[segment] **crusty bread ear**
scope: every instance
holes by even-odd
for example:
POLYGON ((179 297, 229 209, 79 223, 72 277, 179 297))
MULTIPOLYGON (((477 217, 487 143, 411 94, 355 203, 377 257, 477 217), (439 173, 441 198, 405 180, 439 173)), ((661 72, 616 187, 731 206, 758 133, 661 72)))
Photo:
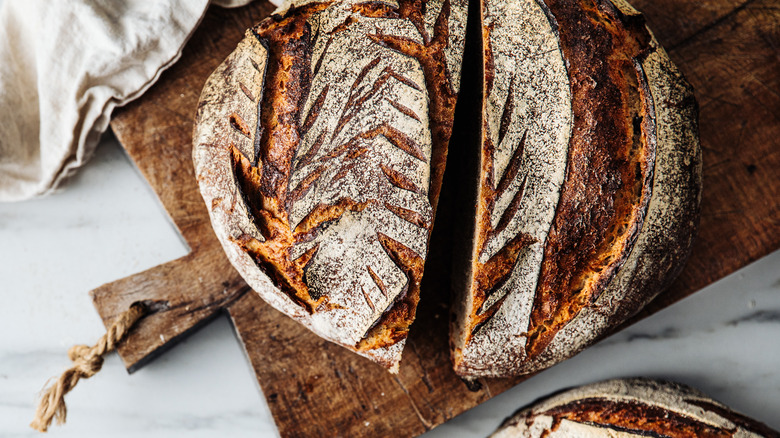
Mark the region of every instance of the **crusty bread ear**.
POLYGON ((466 0, 436 0, 425 3, 384 1, 362 2, 344 0, 327 2, 289 2, 269 18, 248 31, 240 45, 210 77, 201 96, 194 135, 194 158, 197 177, 217 234, 231 261, 251 286, 274 307, 296 319, 317 334, 368 357, 396 372, 408 330, 413 320, 452 127, 452 117, 459 87, 466 16, 466 0))
POLYGON ((730 437, 777 438, 780 434, 763 424, 739 414, 692 388, 669 382, 638 378, 611 380, 568 390, 521 410, 505 421, 491 437, 496 438, 588 437, 597 438, 662 437, 678 438, 697 437, 730 437))
POLYGON ((471 249, 459 255, 466 258, 467 280, 454 283, 458 294, 451 336, 452 354, 456 372, 463 377, 506 376, 535 372, 574 355, 637 312, 677 276, 689 252, 698 217, 701 186, 701 165, 696 106, 692 90, 645 26, 643 18, 624 2, 601 0, 597 2, 544 0, 482 0, 483 56, 482 138, 479 189, 471 213, 474 219, 471 249))

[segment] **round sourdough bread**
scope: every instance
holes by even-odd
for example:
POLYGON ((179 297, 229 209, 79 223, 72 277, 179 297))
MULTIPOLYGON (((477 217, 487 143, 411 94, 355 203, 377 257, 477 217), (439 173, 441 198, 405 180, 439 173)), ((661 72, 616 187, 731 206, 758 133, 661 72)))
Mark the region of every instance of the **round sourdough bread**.
POLYGON ((294 318, 320 336, 355 351, 396 372, 407 333, 414 316, 452 128, 452 120, 459 87, 466 18, 466 0, 434 0, 426 2, 367 1, 302 1, 284 4, 273 15, 246 32, 245 38, 207 81, 198 106, 193 154, 197 178, 217 235, 229 259, 252 288, 273 307, 294 318))
POLYGON ((496 438, 542 438, 571 437, 614 438, 647 437, 688 438, 703 437, 777 438, 780 434, 763 424, 735 412, 692 388, 675 383, 645 379, 619 379, 584 386, 566 391, 521 410, 505 421, 491 437, 496 438))
POLYGON ((457 295, 451 332, 452 356, 456 372, 463 377, 501 377, 535 372, 574 355, 637 312, 669 284, 680 271, 690 249, 698 219, 701 188, 701 155, 698 137, 697 108, 692 90, 647 28, 642 16, 624 1, 481 0, 484 68, 480 157, 474 160, 477 189, 470 206, 472 246, 463 252, 455 270, 464 274, 453 281, 457 295))

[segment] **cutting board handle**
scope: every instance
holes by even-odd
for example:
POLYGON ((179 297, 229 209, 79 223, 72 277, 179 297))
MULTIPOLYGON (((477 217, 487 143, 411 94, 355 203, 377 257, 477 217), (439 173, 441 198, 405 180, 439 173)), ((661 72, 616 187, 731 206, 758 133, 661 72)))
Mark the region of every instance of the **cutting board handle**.
POLYGON ((119 314, 125 311, 135 302, 141 301, 154 302, 153 312, 143 318, 117 349, 128 371, 133 372, 217 315, 221 310, 251 290, 231 266, 218 245, 209 245, 183 257, 139 273, 104 285, 90 292, 94 305, 107 328, 119 314))

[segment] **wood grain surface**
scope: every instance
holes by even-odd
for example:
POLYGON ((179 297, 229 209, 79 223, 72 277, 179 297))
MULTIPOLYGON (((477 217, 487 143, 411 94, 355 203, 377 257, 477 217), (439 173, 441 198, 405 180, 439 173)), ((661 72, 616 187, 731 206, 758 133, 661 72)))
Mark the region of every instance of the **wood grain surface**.
MULTIPOLYGON (((389 375, 382 367, 321 339, 268 306, 249 289, 230 266, 211 229, 205 207, 195 184, 190 154, 192 125, 198 96, 208 74, 233 50, 247 28, 269 14, 273 8, 268 2, 258 1, 245 8, 230 10, 213 7, 186 47, 183 56, 143 97, 117 112, 110 126, 159 197, 192 251, 185 257, 93 290, 94 304, 106 324, 136 300, 153 300, 156 312, 143 320, 119 352, 130 372, 224 309, 230 314, 282 436, 380 435, 416 436, 517 384, 522 378, 482 380, 470 389, 452 373, 448 352, 449 264, 447 197, 443 197, 422 286, 422 298, 398 376, 389 375)), ((700 231, 688 264, 674 285, 642 312, 640 319, 665 307, 780 247, 780 64, 780 7, 776 0, 721 1, 643 0, 631 2, 646 14, 650 27, 696 90, 700 108, 701 141, 704 153, 704 188, 700 231)))

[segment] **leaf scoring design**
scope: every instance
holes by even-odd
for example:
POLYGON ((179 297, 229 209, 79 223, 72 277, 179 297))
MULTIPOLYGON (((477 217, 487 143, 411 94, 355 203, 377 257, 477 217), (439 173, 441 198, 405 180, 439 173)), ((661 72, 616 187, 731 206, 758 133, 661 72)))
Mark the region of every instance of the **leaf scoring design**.
POLYGON ((485 53, 487 62, 485 84, 486 88, 483 129, 483 165, 487 170, 483 175, 483 206, 479 213, 480 229, 474 282, 480 300, 474 312, 476 326, 482 326, 498 311, 510 291, 518 291, 518 297, 511 298, 513 308, 525 308, 519 303, 535 285, 545 240, 557 203, 566 163, 566 155, 571 116, 565 72, 555 40, 542 37, 550 32, 549 23, 542 10, 531 0, 520 0, 503 4, 490 4, 486 13, 485 53), (525 17, 520 21, 507 20, 506 17, 525 17))
POLYGON ((371 0, 339 0, 331 1, 301 0, 285 12, 260 23, 247 34, 249 42, 267 49, 268 65, 251 64, 262 77, 262 90, 235 85, 242 98, 257 100, 256 126, 243 113, 229 120, 232 136, 241 140, 230 156, 236 183, 242 193, 257 235, 236 233, 230 239, 249 255, 296 308, 294 314, 320 336, 369 355, 384 354, 383 365, 400 359, 401 344, 414 318, 435 204, 441 185, 447 146, 451 134, 466 20, 466 0, 371 0), (451 13, 457 22, 448 21, 451 13))
POLYGON ((311 71, 311 87, 301 114, 301 142, 293 159, 288 206, 290 228, 314 237, 297 241, 290 252, 293 259, 305 254, 316 245, 318 249, 309 262, 305 280, 310 290, 327 294, 330 303, 344 309, 358 309, 366 318, 360 331, 353 334, 358 340, 392 303, 409 288, 410 277, 387 250, 383 241, 387 240, 423 259, 427 252, 427 241, 433 213, 428 195, 432 138, 428 125, 429 101, 423 68, 418 59, 386 46, 368 35, 394 36, 415 44, 425 44, 419 30, 408 21, 376 13, 376 17, 345 18, 330 8, 308 19, 314 33, 311 42, 314 64, 311 71), (335 210, 327 208, 337 204, 343 207, 335 210))

